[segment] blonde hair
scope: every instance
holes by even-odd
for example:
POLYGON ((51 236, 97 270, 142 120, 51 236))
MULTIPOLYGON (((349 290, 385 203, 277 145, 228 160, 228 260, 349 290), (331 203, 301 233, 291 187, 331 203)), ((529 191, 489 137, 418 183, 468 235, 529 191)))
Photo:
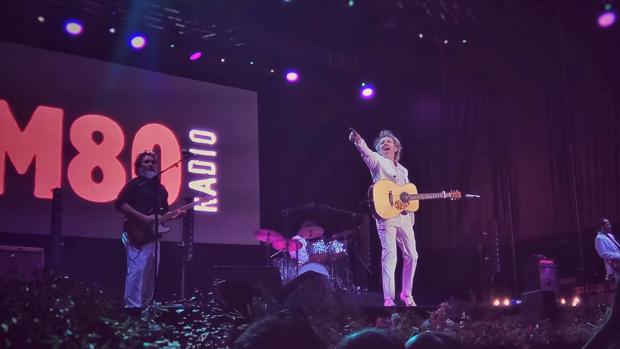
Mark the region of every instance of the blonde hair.
POLYGON ((374 145, 375 151, 379 152, 381 144, 381 140, 384 138, 388 137, 392 138, 397 149, 396 148, 395 159, 397 163, 400 159, 403 149, 403 148, 400 142, 393 132, 389 130, 381 130, 378 136, 374 141, 374 145))

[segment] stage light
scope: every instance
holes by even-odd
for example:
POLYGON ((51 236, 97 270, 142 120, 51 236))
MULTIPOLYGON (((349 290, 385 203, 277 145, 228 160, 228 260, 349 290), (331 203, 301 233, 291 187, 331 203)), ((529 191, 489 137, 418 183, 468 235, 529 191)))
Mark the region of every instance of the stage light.
POLYGON ((197 52, 192 53, 189 58, 191 61, 195 61, 199 59, 200 57, 201 59, 202 53, 199 51, 195 51, 197 52))
POLYGON ((448 40, 447 39, 443 41, 444 44, 448 44, 448 40))
POLYGON ((567 303, 565 298, 561 297, 563 298, 560 298, 560 304, 562 305, 566 305, 566 303, 567 303))
POLYGON ((220 61, 221 63, 225 63, 226 61, 226 59, 225 58, 221 58, 220 61))
POLYGON ((175 46, 175 44, 173 43, 172 44, 171 43, 169 47, 171 48, 174 48, 175 46))
POLYGON ((38 16, 37 18, 38 22, 42 23, 45 22, 45 18, 42 16, 38 16))
POLYGON ((492 302, 493 306, 500 306, 501 302, 500 304, 500 300, 501 299, 497 298, 495 300, 494 298, 493 304, 492 302))
POLYGON ((574 296, 576 297, 573 297, 571 304, 574 307, 578 306, 581 302, 580 298, 578 296, 574 296))
POLYGON ((616 13, 610 10, 607 10, 599 15, 598 20, 598 25, 602 28, 607 28, 611 26, 615 23, 616 17, 616 13))
POLYGON ((355 4, 354 0, 349 0, 348 2, 348 6, 351 7, 353 7, 355 4))
POLYGON ((254 65, 256 63, 254 61, 250 61, 249 63, 250 65, 254 65))
POLYGON ((71 35, 73 36, 77 36, 81 34, 83 30, 83 28, 82 23, 76 20, 72 19, 65 21, 65 25, 64 27, 66 32, 71 35))
POLYGON ((418 36, 421 40, 424 36, 423 33, 419 33, 418 36))
POLYGON ((297 72, 293 71, 290 71, 286 73, 286 77, 287 81, 293 83, 293 82, 297 82, 299 79, 299 75, 297 72))
POLYGON ((466 44, 467 42, 466 38, 465 40, 464 38, 462 41, 463 44, 466 44))
POLYGON ((504 298, 502 305, 508 307, 506 306, 510 306, 511 303, 509 298, 504 298))
POLYGON ((133 48, 137 50, 139 50, 143 49, 146 45, 146 39, 144 36, 140 35, 135 35, 130 38, 130 43, 133 48))
POLYGON ((270 69, 270 73, 273 73, 271 74, 275 73, 275 69, 271 68, 273 69, 270 69))
POLYGON ((112 28, 109 28, 109 33, 112 34, 116 33, 116 29, 114 27, 110 27, 112 28))
POLYGON ((373 86, 370 85, 365 83, 362 83, 362 88, 360 89, 360 93, 361 97, 365 99, 369 99, 373 97, 375 93, 373 86))

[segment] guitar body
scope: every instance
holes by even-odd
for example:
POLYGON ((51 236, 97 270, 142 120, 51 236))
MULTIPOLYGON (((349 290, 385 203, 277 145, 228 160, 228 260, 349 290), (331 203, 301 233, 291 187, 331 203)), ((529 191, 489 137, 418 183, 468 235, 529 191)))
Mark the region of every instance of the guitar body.
POLYGON ((419 200, 406 200, 410 196, 418 193, 416 186, 412 182, 401 186, 389 180, 385 179, 378 181, 371 186, 369 190, 369 198, 373 201, 375 213, 379 218, 388 219, 398 216, 402 211, 415 212, 419 209, 419 200))
MULTIPOLYGON (((157 236, 155 232, 155 225, 148 225, 133 219, 127 219, 125 224, 125 228, 127 233, 130 244, 136 247, 140 247, 145 245, 150 242, 156 239, 157 236)), ((165 225, 159 224, 157 231, 158 234, 166 233, 171 229, 165 225)))

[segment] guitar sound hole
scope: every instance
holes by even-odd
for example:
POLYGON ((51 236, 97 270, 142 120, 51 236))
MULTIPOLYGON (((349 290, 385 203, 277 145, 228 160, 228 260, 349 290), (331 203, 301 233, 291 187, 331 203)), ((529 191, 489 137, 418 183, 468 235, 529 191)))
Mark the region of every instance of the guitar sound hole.
POLYGON ((409 197, 408 193, 404 192, 400 194, 400 201, 405 203, 409 202, 409 197))

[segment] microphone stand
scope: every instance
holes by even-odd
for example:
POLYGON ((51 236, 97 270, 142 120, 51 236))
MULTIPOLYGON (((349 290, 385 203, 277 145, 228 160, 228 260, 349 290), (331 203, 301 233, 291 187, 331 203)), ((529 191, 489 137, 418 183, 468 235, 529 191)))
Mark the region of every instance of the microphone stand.
POLYGON ((352 217, 356 217, 360 215, 359 213, 342 209, 332 207, 328 205, 320 205, 319 208, 338 213, 351 216, 352 217))
POLYGON ((192 154, 188 152, 183 151, 182 156, 179 160, 162 170, 157 173, 156 175, 149 179, 145 183, 153 181, 157 182, 156 193, 156 203, 157 207, 154 214, 154 238, 153 245, 154 243, 155 266, 153 269, 153 304, 155 301, 155 296, 157 288, 158 271, 159 263, 159 240, 161 237, 159 231, 159 213, 162 207, 161 198, 161 192, 160 188, 161 184, 161 175, 174 167, 178 167, 180 163, 192 156, 192 154))

